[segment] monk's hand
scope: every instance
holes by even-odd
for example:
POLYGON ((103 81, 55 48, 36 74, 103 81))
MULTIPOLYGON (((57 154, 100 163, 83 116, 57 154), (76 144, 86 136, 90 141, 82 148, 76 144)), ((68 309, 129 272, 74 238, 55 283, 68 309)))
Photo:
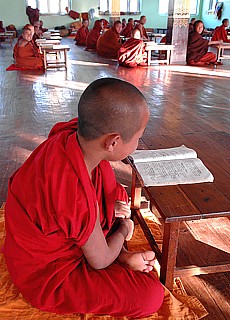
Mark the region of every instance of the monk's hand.
POLYGON ((122 228, 125 228, 126 235, 125 238, 126 241, 129 241, 132 237, 134 229, 134 222, 130 219, 120 219, 120 223, 122 228))
POLYGON ((115 217, 118 218, 130 218, 131 214, 130 206, 124 201, 116 200, 115 203, 115 217))
POLYGON ((153 251, 139 252, 130 252, 126 251, 126 252, 121 253, 121 256, 120 261, 130 267, 132 270, 144 272, 148 273, 148 272, 152 271, 155 263, 155 254, 153 251))

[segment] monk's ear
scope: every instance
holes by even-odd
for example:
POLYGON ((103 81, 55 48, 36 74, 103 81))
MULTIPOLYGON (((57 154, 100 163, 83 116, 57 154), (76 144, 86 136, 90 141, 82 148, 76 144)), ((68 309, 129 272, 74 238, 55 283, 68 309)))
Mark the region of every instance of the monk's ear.
POLYGON ((112 152, 113 152, 117 145, 120 141, 121 140, 121 136, 118 134, 111 134, 107 135, 104 141, 104 147, 107 151, 112 152))

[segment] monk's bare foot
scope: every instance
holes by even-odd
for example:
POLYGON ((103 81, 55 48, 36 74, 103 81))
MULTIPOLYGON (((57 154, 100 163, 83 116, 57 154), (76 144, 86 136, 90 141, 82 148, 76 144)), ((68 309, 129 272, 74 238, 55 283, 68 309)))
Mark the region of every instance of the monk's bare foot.
POLYGON ((155 254, 153 251, 139 252, 130 252, 126 251, 121 253, 120 256, 119 260, 123 263, 130 267, 132 270, 145 272, 149 273, 148 272, 152 271, 155 263, 155 254))

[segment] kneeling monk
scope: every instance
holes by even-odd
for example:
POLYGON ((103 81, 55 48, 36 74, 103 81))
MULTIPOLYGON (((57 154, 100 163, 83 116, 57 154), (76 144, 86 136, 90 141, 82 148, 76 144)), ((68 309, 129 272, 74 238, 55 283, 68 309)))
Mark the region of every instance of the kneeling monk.
POLYGON ((22 39, 17 42, 14 48, 14 56, 16 64, 16 66, 23 68, 30 69, 38 69, 43 68, 44 65, 42 56, 39 52, 39 50, 35 44, 33 40, 33 36, 31 31, 28 27, 23 29, 22 39))
POLYGON ((187 55, 186 60, 189 65, 200 66, 202 66, 210 64, 217 64, 217 58, 215 54, 211 52, 208 52, 208 45, 209 41, 203 38, 202 35, 204 28, 203 22, 201 20, 197 20, 194 24, 194 28, 193 31, 189 32, 188 39, 187 51, 187 55))
POLYGON ((120 21, 115 21, 113 27, 100 36, 97 42, 97 50, 98 54, 104 57, 108 58, 117 59, 117 55, 120 48, 122 44, 119 36, 122 29, 122 25, 120 21))
POLYGON ((102 78, 91 83, 81 96, 78 106, 78 119, 56 124, 51 131, 47 140, 38 147, 21 167, 10 177, 6 209, 6 236, 4 251, 7 266, 13 282, 25 298, 34 306, 42 310, 61 314, 66 313, 74 313, 118 316, 144 317, 154 313, 162 304, 164 293, 162 286, 152 273, 154 255, 153 251, 139 252, 128 252, 123 246, 125 241, 130 239, 133 229, 133 223, 130 217, 126 191, 116 182, 114 174, 109 162, 123 159, 135 150, 149 119, 149 110, 145 99, 138 89, 129 83, 114 78, 102 78))
POLYGON ((90 22, 86 19, 84 19, 82 25, 77 32, 75 39, 76 43, 74 44, 81 46, 85 46, 86 44, 86 40, 89 33, 88 27, 89 23, 90 22))
POLYGON ((100 33, 103 27, 103 22, 100 20, 96 20, 93 28, 89 33, 86 40, 86 50, 96 50, 97 41, 100 36, 100 33))
POLYGON ((118 53, 118 59, 119 65, 121 65, 127 67, 135 67, 139 65, 145 65, 147 61, 147 55, 145 51, 145 46, 144 42, 140 38, 140 32, 138 29, 134 29, 132 33, 133 36, 126 41, 121 47, 118 53))

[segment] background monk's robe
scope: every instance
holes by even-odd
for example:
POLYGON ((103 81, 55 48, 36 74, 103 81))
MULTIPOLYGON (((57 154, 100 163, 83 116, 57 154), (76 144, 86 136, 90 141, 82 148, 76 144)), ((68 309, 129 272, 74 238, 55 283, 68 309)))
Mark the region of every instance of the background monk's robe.
POLYGON ((89 33, 88 27, 86 27, 82 26, 82 28, 81 26, 77 32, 75 39, 76 43, 74 44, 82 46, 86 45, 86 40, 89 33))
POLYGON ((139 30, 141 34, 141 38, 145 38, 148 39, 148 36, 145 28, 143 24, 139 23, 140 24, 137 24, 135 28, 139 30))
POLYGON ((227 37, 227 32, 224 25, 222 25, 220 26, 215 28, 214 33, 213 31, 212 41, 216 41, 223 40, 223 42, 225 42, 230 43, 230 39, 229 41, 227 37))
POLYGON ((97 41, 100 36, 100 33, 102 29, 101 24, 102 23, 98 20, 96 20, 93 29, 90 31, 88 37, 87 35, 86 44, 87 48, 86 49, 92 50, 96 50, 97 41))
POLYGON ((147 59, 147 55, 145 51, 145 45, 143 41, 138 39, 130 38, 123 44, 118 52, 118 59, 119 65, 125 66, 128 67, 135 67, 138 65, 146 63, 147 59))
POLYGON ((208 52, 208 44, 209 40, 204 39, 201 34, 197 33, 194 29, 194 31, 189 32, 188 38, 187 53, 186 60, 188 64, 201 63, 212 63, 216 62, 216 56, 213 52, 208 52))
POLYGON ((122 35, 126 38, 127 38, 131 37, 131 33, 134 27, 129 23, 128 23, 122 31, 121 34, 122 35))
POLYGON ((123 187, 116 182, 114 173, 108 161, 101 161, 93 171, 90 179, 81 149, 78 143, 76 135, 77 127, 77 118, 67 123, 60 123, 54 126, 47 140, 36 149, 22 166, 13 175, 10 179, 5 213, 6 225, 6 238, 4 246, 4 252, 8 270, 15 285, 26 299, 34 306, 41 310, 58 313, 107 314, 115 316, 127 316, 140 317, 150 313, 159 308, 162 302, 164 293, 161 285, 152 273, 136 272, 116 262, 104 269, 96 270, 89 265, 83 254, 81 248, 87 241, 95 226, 97 215, 97 203, 100 211, 100 223, 105 239, 117 222, 114 212, 114 204, 117 199, 127 202, 127 195, 123 187))
POLYGON ((103 57, 115 59, 117 59, 117 55, 120 48, 122 44, 121 43, 121 38, 120 40, 119 35, 116 31, 114 27, 110 28, 110 29, 100 36, 97 42, 97 53, 103 57))
POLYGON ((18 67, 29 69, 38 69, 43 68, 44 64, 43 63, 42 55, 39 53, 38 49, 32 40, 24 47, 20 47, 18 42, 16 44, 14 48, 14 56, 17 68, 18 67))

